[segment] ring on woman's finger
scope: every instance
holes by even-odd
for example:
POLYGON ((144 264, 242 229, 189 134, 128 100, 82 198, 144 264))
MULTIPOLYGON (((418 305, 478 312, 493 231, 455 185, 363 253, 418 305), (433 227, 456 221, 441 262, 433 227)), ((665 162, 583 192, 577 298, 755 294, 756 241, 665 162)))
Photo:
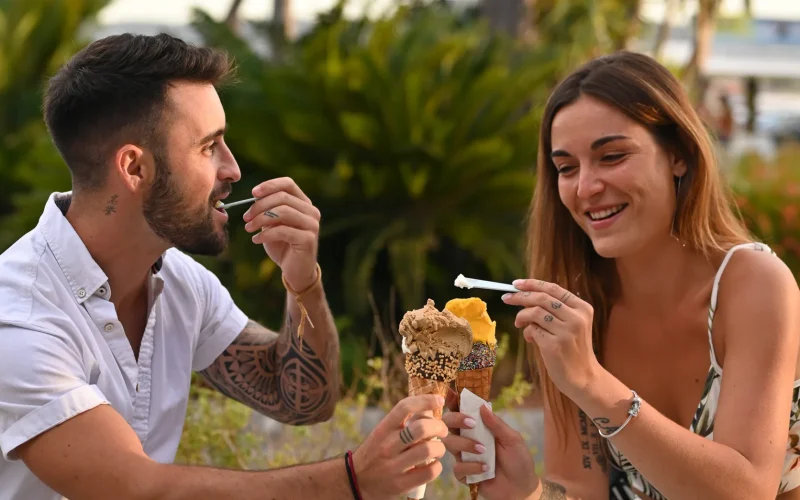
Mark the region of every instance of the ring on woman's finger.
POLYGON ((414 440, 410 430, 409 427, 404 427, 400 432, 400 438, 403 443, 407 445, 413 442, 414 440))

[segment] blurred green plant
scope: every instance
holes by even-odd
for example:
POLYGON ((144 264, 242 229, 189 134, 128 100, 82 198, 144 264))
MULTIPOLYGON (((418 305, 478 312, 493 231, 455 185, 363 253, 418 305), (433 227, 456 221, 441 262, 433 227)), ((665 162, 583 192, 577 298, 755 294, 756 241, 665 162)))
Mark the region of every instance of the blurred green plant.
MULTIPOLYGON (((242 185, 249 187, 273 176, 291 175, 323 213, 320 259, 330 287, 343 292, 331 298, 335 308, 361 319, 369 314, 368 294, 372 292, 385 312, 387 296, 396 288, 401 309, 417 308, 426 296, 449 295, 456 274, 474 272, 492 279, 507 279, 521 275, 522 222, 532 191, 540 108, 560 63, 539 51, 521 51, 509 40, 490 35, 483 23, 466 23, 455 13, 439 4, 403 8, 376 20, 345 20, 336 9, 326 15, 313 31, 284 52, 280 63, 259 57, 223 25, 198 12, 195 24, 210 44, 221 46, 237 54, 242 82, 222 93, 230 126, 229 141, 243 170, 242 185)), ((231 247, 238 257, 231 279, 252 297, 280 282, 262 252, 253 252, 249 236, 234 228, 231 247)))
POLYGON ((792 270, 796 277, 800 277, 800 170, 796 167, 800 161, 800 145, 794 144, 781 148, 773 161, 768 162, 755 155, 749 155, 742 158, 732 173, 732 183, 737 195, 737 203, 751 231, 762 241, 770 246, 792 270))
POLYGON ((52 191, 69 189, 70 178, 47 134, 41 115, 42 90, 47 76, 51 74, 82 46, 80 31, 110 0, 0 0, 0 184, 3 194, 0 198, 0 249, 4 249, 22 234, 34 226, 40 214, 43 200, 52 191))

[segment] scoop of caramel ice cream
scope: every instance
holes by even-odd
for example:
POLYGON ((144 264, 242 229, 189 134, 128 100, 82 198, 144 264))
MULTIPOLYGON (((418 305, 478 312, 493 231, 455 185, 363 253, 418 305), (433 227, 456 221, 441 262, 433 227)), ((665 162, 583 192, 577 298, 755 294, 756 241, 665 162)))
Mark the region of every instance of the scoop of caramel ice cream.
POLYGON ((461 359, 468 355, 472 348, 472 331, 468 321, 458 317, 449 311, 440 311, 436 309, 434 301, 429 299, 423 308, 406 312, 398 328, 403 338, 403 349, 406 354, 406 366, 409 376, 419 376, 424 378, 447 381, 453 379, 461 359))

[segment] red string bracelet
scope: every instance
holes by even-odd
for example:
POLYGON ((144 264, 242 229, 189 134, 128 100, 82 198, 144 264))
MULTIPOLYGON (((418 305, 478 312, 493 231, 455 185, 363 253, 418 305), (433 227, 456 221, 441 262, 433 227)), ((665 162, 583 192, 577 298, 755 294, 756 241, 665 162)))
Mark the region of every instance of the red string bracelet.
POLYGON ((348 450, 345 456, 346 462, 346 467, 351 488, 355 500, 363 500, 360 491, 355 471, 353 460, 353 452, 348 450))

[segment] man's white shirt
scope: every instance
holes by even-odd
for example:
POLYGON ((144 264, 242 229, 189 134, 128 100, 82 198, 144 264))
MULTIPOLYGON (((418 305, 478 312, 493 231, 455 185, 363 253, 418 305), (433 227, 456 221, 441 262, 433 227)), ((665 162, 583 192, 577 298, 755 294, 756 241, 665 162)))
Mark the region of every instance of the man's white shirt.
POLYGON ((15 455, 17 447, 66 420, 102 404, 109 404, 133 427, 149 457, 161 463, 173 462, 182 433, 192 372, 203 370, 232 343, 248 321, 216 276, 188 256, 175 249, 168 250, 153 267, 149 283, 148 318, 137 361, 114 308, 108 280, 64 215, 69 202, 69 193, 55 193, 48 199, 38 225, 0 256, 0 470, 0 500, 55 500, 63 498, 41 482, 15 455))

